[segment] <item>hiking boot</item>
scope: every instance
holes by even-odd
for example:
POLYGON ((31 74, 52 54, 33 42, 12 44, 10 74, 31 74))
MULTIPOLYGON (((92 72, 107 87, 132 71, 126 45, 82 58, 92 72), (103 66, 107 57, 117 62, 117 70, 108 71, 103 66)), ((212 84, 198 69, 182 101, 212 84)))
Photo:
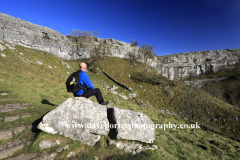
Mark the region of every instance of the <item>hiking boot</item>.
POLYGON ((109 101, 100 103, 102 105, 108 105, 109 103, 109 101))

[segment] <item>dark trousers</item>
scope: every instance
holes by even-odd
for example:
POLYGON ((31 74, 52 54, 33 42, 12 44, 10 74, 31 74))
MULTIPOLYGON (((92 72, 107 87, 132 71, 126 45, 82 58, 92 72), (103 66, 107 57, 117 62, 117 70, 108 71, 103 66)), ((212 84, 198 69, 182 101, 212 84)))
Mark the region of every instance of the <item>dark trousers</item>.
POLYGON ((101 92, 99 88, 94 88, 96 89, 88 89, 87 92, 86 92, 79 96, 77 95, 73 95, 76 97, 83 97, 88 98, 94 95, 95 95, 96 98, 99 104, 102 104, 100 103, 104 102, 101 92))

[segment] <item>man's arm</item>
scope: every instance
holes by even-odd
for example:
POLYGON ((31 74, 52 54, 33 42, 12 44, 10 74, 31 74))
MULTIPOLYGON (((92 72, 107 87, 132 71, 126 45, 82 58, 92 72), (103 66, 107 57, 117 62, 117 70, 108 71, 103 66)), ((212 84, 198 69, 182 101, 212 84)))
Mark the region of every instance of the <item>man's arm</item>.
POLYGON ((87 73, 84 73, 83 77, 84 76, 83 80, 84 78, 84 83, 91 89, 95 89, 95 88, 92 83, 87 73))

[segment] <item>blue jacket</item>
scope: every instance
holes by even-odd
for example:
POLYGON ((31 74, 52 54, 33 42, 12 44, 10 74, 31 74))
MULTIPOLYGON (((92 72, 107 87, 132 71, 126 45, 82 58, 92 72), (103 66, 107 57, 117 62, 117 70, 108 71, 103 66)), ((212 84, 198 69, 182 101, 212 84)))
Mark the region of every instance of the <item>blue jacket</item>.
MULTIPOLYGON (((79 84, 83 85, 84 84, 91 89, 95 89, 87 73, 82 70, 80 71, 82 71, 79 75, 79 84)), ((84 92, 84 90, 80 90, 80 91, 74 93, 74 95, 82 95, 84 92)))

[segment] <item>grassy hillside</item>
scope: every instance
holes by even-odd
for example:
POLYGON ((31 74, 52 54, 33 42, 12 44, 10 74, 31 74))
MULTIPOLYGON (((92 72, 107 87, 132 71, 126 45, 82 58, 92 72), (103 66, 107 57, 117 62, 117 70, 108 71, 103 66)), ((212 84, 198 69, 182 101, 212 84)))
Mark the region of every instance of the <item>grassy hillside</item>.
MULTIPOLYGON (((106 140, 108 136, 102 137, 98 143, 93 147, 85 145, 78 141, 72 140, 59 135, 52 135, 42 132, 33 133, 30 128, 25 130, 18 135, 0 142, 1 145, 5 144, 16 139, 27 139, 31 141, 29 147, 25 144, 23 149, 17 152, 16 155, 22 153, 32 153, 53 152, 59 145, 50 149, 41 150, 38 145, 40 141, 47 139, 50 140, 60 139, 64 145, 69 143, 70 147, 57 155, 56 159, 66 159, 67 154, 71 151, 75 151, 77 154, 73 159, 94 159, 95 155, 99 159, 202 159, 237 159, 240 155, 240 145, 239 141, 231 139, 220 130, 215 130, 222 134, 211 131, 220 126, 220 125, 230 133, 237 133, 237 127, 233 132, 229 132, 234 128, 237 123, 231 124, 229 131, 226 124, 216 124, 207 120, 217 115, 210 113, 213 109, 222 116, 221 118, 236 109, 236 108, 211 96, 204 91, 200 91, 180 85, 174 83, 153 73, 151 69, 145 70, 140 63, 132 67, 128 60, 108 57, 101 62, 103 69, 113 77, 122 83, 132 88, 137 95, 136 100, 141 103, 150 105, 155 108, 178 112, 189 118, 185 119, 162 113, 146 105, 139 105, 131 98, 125 100, 119 94, 129 96, 130 92, 120 87, 116 90, 118 94, 113 94, 108 90, 104 88, 104 85, 112 86, 116 84, 110 80, 103 74, 97 64, 92 66, 93 72, 87 71, 95 87, 101 88, 105 100, 111 100, 111 105, 118 107, 140 112, 149 116, 155 124, 173 124, 175 123, 180 124, 201 123, 205 120, 209 129, 204 128, 198 129, 168 129, 164 130, 159 128, 155 130, 155 139, 154 143, 159 149, 154 151, 148 150, 135 155, 130 154, 118 149, 115 145, 108 146, 106 140), (209 117, 202 112, 207 107, 211 107, 209 117), (205 115, 205 118, 200 117, 205 115)), ((2 52, 6 57, 0 56, 0 89, 2 92, 15 93, 1 98, 14 98, 9 100, 0 101, 0 105, 12 103, 32 103, 33 107, 23 110, 0 113, 0 131, 16 127, 22 125, 26 127, 33 124, 45 114, 69 98, 74 96, 70 93, 66 92, 65 85, 66 79, 73 71, 65 66, 62 62, 69 64, 75 72, 78 68, 79 61, 65 61, 45 52, 16 46, 16 50, 11 51, 6 46, 6 50, 2 52), (3 122, 4 117, 22 114, 27 112, 31 114, 31 117, 24 118, 9 122, 3 122), (36 64, 37 60, 43 63, 42 65, 36 64), (29 63, 23 62, 28 60, 29 63)), ((96 101, 95 96, 90 99, 96 101)))
POLYGON ((208 83, 204 86, 201 88, 210 94, 211 95, 218 98, 219 99, 232 105, 237 106, 240 108, 240 64, 236 64, 231 66, 230 66, 226 69, 216 73, 210 73, 206 75, 201 76, 200 78, 211 78, 224 77, 228 77, 228 78, 221 81, 214 82, 208 83))
POLYGON ((239 118, 240 114, 240 110, 238 107, 230 105, 224 102, 204 91, 205 90, 191 88, 183 85, 179 82, 175 82, 167 80, 163 77, 159 75, 153 73, 150 66, 146 69, 141 65, 130 66, 129 60, 124 60, 120 58, 115 58, 109 57, 101 63, 104 70, 119 81, 124 84, 133 88, 133 91, 138 93, 136 99, 141 102, 143 102, 161 110, 166 109, 173 112, 186 116, 191 123, 197 121, 203 124, 204 127, 225 135, 230 136, 234 138, 239 140, 240 128, 240 122, 235 120, 239 118))

